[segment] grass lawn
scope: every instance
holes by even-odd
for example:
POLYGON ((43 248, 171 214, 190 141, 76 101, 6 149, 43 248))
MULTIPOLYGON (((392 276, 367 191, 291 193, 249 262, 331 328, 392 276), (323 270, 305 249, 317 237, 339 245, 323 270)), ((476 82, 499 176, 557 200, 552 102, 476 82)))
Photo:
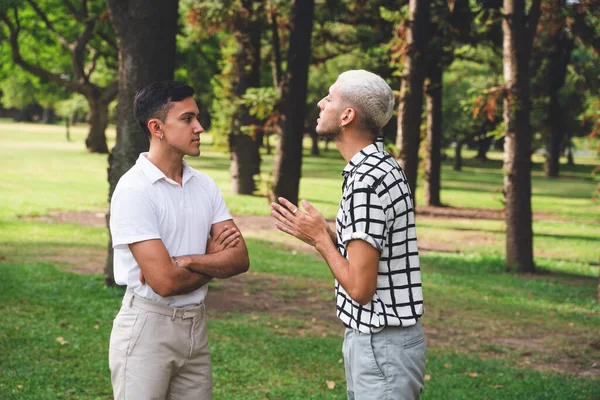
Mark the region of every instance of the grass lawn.
MULTIPOLYGON (((535 164, 533 207, 539 217, 534 224, 536 261, 541 274, 522 276, 503 272, 503 221, 418 216, 418 235, 435 250, 452 247, 452 251, 428 251, 421 255, 426 306, 423 322, 429 343, 425 399, 600 399, 600 310, 595 301, 598 282, 600 209, 591 198, 598 181, 590 173, 600 162, 596 159, 580 159, 574 168, 563 167, 563 178, 547 181, 535 164)), ((72 130, 73 142, 65 143, 63 127, 0 123, 0 157, 5 173, 0 181, 0 353, 0 399, 108 399, 112 397, 107 362, 109 331, 123 291, 104 287, 100 273, 107 241, 107 229, 40 218, 57 210, 103 212, 106 208, 106 156, 85 153, 82 142, 86 129, 77 127, 72 130), (85 275, 71 272, 80 269, 97 273, 85 275)), ((335 322, 332 279, 325 263, 311 252, 297 251, 276 232, 246 232, 252 263, 251 272, 242 277, 213 283, 210 294, 230 299, 209 312, 209 335, 214 367, 215 399, 345 399, 345 381, 341 358, 342 328, 335 322)), ((497 190, 503 179, 497 153, 488 164, 467 160, 461 174, 443 164, 442 201, 454 207, 502 208, 497 190)), ((332 150, 320 158, 305 157, 301 193, 331 218, 336 211, 341 182, 339 172, 345 163, 332 150)), ((220 186, 233 214, 267 215, 268 208, 264 197, 230 195, 227 156, 206 147, 202 156, 189 162, 212 176, 220 186)), ((273 157, 263 157, 263 179, 268 179, 273 157)))

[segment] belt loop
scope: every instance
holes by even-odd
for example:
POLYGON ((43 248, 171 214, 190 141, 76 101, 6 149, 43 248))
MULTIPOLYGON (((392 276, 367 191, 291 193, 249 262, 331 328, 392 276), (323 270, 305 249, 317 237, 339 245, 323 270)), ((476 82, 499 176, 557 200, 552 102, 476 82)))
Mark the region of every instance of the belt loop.
POLYGON ((130 293, 131 297, 129 303, 129 308, 131 308, 133 304, 134 300, 134 296, 133 292, 130 293))
POLYGON ((172 321, 175 319, 177 310, 175 307, 173 310, 172 318, 171 316, 172 321))

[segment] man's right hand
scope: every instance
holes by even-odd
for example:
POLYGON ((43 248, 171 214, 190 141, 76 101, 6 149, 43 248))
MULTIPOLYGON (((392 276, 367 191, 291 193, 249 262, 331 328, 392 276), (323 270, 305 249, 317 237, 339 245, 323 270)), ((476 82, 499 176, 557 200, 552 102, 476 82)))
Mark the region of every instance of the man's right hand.
POLYGON ((212 237, 208 240, 206 248, 206 254, 210 254, 218 252, 226 249, 231 247, 235 247, 240 241, 241 236, 239 230, 225 226, 223 230, 218 233, 216 237, 212 237))

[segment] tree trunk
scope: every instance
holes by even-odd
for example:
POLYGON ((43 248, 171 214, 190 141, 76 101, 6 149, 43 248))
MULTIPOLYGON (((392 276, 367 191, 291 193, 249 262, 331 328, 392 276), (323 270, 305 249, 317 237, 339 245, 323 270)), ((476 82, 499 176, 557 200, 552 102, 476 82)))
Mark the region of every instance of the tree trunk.
POLYGON ((90 129, 85 142, 86 147, 89 152, 107 154, 108 153, 108 149, 105 132, 108 125, 109 116, 108 103, 99 99, 90 97, 87 99, 90 109, 90 121, 89 119, 90 129))
MULTIPOLYGON (((547 83, 545 86, 549 92, 545 94, 550 97, 550 101, 545 120, 541 123, 546 134, 546 158, 544 168, 545 176, 554 178, 559 176, 560 166, 560 155, 567 128, 565 121, 567 117, 559 100, 559 93, 565 82, 569 63, 574 42, 569 37, 565 29, 562 25, 557 31, 552 39, 550 44, 551 50, 546 60, 546 65, 547 71, 545 80, 547 83)), ((558 1, 557 8, 564 6, 563 1, 558 1)), ((561 23, 565 24, 564 19, 561 23)))
POLYGON ((311 155, 314 156, 319 156, 320 154, 319 145, 318 147, 319 139, 318 134, 313 130, 311 133, 312 146, 311 147, 311 155))
POLYGON ((53 107, 44 107, 42 117, 42 122, 46 124, 54 124, 56 121, 56 116, 55 111, 53 107))
POLYGON ((430 68, 430 76, 426 91, 427 99, 427 141, 426 145, 427 155, 424 180, 425 198, 425 204, 429 206, 441 206, 440 194, 441 186, 440 182, 441 178, 441 162, 440 157, 442 133, 442 121, 443 117, 442 106, 442 93, 443 87, 441 66, 438 64, 430 68))
MULTIPOLYGON (((233 117, 232 131, 228 137, 231 155, 231 163, 230 168, 232 180, 232 193, 252 195, 256 189, 254 176, 260 174, 260 164, 261 160, 257 136, 242 132, 242 128, 257 124, 256 120, 250 115, 246 106, 240 104, 233 117)), ((232 60, 235 66, 234 83, 234 92, 237 99, 241 98, 249 88, 260 87, 260 64, 261 34, 259 21, 255 19, 251 20, 244 19, 242 25, 236 26, 235 38, 237 43, 237 51, 232 60)), ((254 0, 247 0, 243 3, 245 10, 252 10, 254 0)))
MULTIPOLYGON (((120 177, 133 166, 140 153, 148 150, 149 140, 133 116, 133 101, 135 92, 153 82, 173 79, 174 74, 176 49, 175 36, 177 31, 178 11, 178 0, 108 0, 111 20, 115 27, 119 41, 119 70, 118 115, 116 144, 109 156, 108 178, 109 184, 109 201, 120 177)), ((109 285, 114 284, 112 239, 109 239, 107 261, 105 267, 105 282, 109 285)))
POLYGON ((427 68, 425 64, 428 38, 429 10, 429 1, 409 0, 409 26, 407 30, 406 41, 408 46, 404 60, 404 70, 400 93, 400 99, 398 111, 398 132, 396 145, 399 150, 398 160, 406 175, 414 200, 416 196, 418 169, 418 156, 420 141, 420 127, 422 118, 423 96, 423 86, 427 68))
MULTIPOLYGON (((508 270, 516 270, 520 272, 535 272, 533 257, 533 243, 531 193, 531 171, 532 137, 530 121, 529 61, 531 57, 531 44, 537 23, 535 16, 525 14, 524 0, 504 0, 503 41, 503 62, 506 91, 504 102, 505 139, 504 150, 504 182, 506 237, 506 265, 508 270)), ((534 1, 531 12, 539 12, 539 1, 534 1)))
MULTIPOLYGON (((493 141, 493 137, 488 136, 487 133, 487 129, 485 129, 485 132, 481 135, 479 136, 478 145, 478 149, 477 158, 479 161, 484 162, 488 160, 487 157, 487 153, 489 150, 493 141)), ((487 123, 486 126, 487 128, 487 123)))
POLYGON ((253 177, 260 171, 260 158, 258 154, 258 147, 256 142, 251 136, 242 134, 236 135, 229 135, 229 143, 231 158, 230 170, 232 182, 232 193, 237 194, 252 194, 256 189, 256 185, 253 177))
POLYGON ((280 123, 281 136, 277 145, 274 169, 273 194, 275 199, 281 196, 286 198, 292 203, 297 204, 298 200, 302 160, 302 143, 304 128, 304 119, 306 111, 306 101, 308 81, 308 74, 311 51, 311 41, 314 7, 314 0, 294 0, 292 6, 289 44, 287 58, 287 70, 283 79, 279 109, 281 114, 280 123))
POLYGON ((455 149, 455 153, 453 163, 453 170, 457 171, 461 171, 462 169, 462 157, 461 153, 463 145, 463 141, 457 141, 456 144, 455 149))

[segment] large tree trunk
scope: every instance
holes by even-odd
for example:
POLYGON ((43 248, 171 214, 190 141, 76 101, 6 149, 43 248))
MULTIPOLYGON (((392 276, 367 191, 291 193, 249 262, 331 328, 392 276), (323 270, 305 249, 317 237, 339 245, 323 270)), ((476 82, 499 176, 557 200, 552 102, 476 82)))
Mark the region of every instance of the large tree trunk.
MULTIPOLYGON (((230 168, 232 180, 232 193, 252 195, 256 188, 254 176, 260 174, 260 158, 258 136, 242 132, 242 128, 257 124, 256 120, 250 115, 246 106, 240 105, 233 117, 232 131, 228 137, 231 156, 231 163, 230 168)), ((248 89, 260 86, 260 64, 261 34, 259 21, 255 19, 241 19, 242 25, 236 27, 235 37, 237 44, 237 51, 233 59, 235 70, 234 94, 238 99, 242 97, 248 89)), ((255 0, 247 0, 243 2, 245 10, 252 10, 255 0)))
POLYGON ((532 7, 533 14, 526 16, 524 0, 504 0, 503 41, 503 64, 506 93, 504 104, 505 140, 504 149, 504 183, 506 234, 506 269, 522 272, 534 272, 531 194, 531 173, 532 135, 530 123, 529 61, 531 57, 531 44, 539 16, 540 1, 534 0, 532 7))
POLYGON ((308 81, 308 73, 311 51, 311 41, 314 7, 314 0, 295 0, 292 5, 290 35, 287 59, 287 70, 283 78, 279 109, 281 114, 280 123, 281 136, 277 145, 274 171, 273 192, 275 199, 281 196, 297 205, 298 199, 302 160, 302 142, 304 130, 304 119, 306 111, 306 101, 308 81))
POLYGON ((442 93, 443 87, 441 66, 438 64, 429 68, 431 69, 426 91, 427 99, 427 141, 426 145, 427 155, 424 180, 425 198, 425 204, 429 206, 441 206, 440 196, 441 184, 441 162, 440 157, 442 133, 442 121, 443 117, 442 106, 442 93))
POLYGON ((109 103, 100 99, 90 97, 87 99, 90 109, 90 121, 89 119, 90 129, 85 142, 86 147, 89 152, 99 153, 108 154, 108 149, 105 132, 108 125, 109 115, 108 107, 109 103))
MULTIPOLYGON (((109 157, 108 180, 110 185, 109 201, 120 177, 133 166, 140 153, 148 150, 149 142, 133 115, 133 99, 136 91, 156 81, 172 80, 174 75, 176 48, 175 38, 177 30, 178 0, 108 0, 111 20, 115 27, 119 40, 119 81, 117 134, 116 143, 109 157)), ((105 280, 108 285, 114 284, 112 239, 109 240, 107 261, 105 267, 105 280)))
POLYGON ((398 160, 406 175, 414 199, 416 195, 419 157, 418 156, 420 141, 420 127, 422 118, 423 96, 423 86, 427 68, 425 64, 427 47, 428 35, 427 31, 429 22, 429 1, 409 0, 409 24, 406 37, 407 49, 404 60, 404 68, 401 86, 398 113, 398 132, 396 144, 399 150, 398 160))

